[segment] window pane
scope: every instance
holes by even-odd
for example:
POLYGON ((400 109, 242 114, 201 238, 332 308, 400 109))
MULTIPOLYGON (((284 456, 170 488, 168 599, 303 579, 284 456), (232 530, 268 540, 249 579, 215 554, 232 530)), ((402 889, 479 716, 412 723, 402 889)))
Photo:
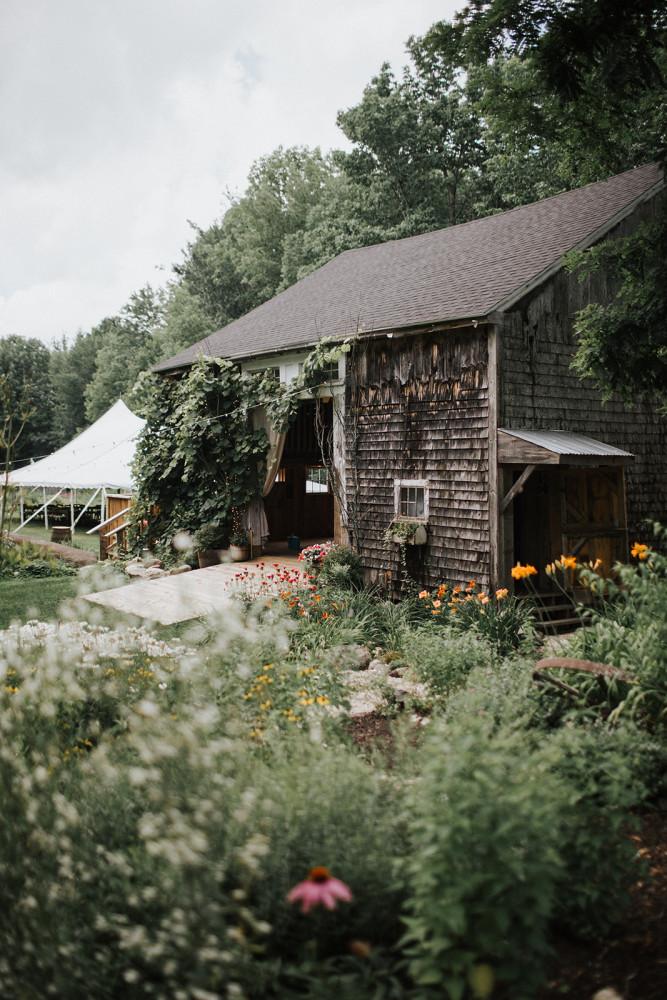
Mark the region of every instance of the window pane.
POLYGON ((324 493, 328 492, 328 477, 326 468, 322 467, 310 467, 306 469, 306 493, 324 493))
POLYGON ((423 518, 425 514, 425 491, 423 487, 404 486, 400 488, 399 511, 400 516, 408 518, 423 518))

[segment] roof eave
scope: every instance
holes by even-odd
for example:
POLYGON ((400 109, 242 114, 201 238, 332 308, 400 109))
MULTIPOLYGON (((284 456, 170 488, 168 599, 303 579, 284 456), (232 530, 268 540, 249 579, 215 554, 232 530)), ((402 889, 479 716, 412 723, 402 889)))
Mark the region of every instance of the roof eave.
MULTIPOLYGON (((486 315, 480 315, 446 320, 420 321, 416 323, 374 330, 360 331, 351 338, 347 335, 332 335, 329 339, 335 343, 341 343, 347 339, 352 339, 356 336, 367 339, 386 337, 392 338, 409 333, 454 329, 470 326, 475 327, 491 322, 490 317, 486 315)), ((200 352, 204 357, 214 357, 226 360, 242 362, 262 358, 270 358, 314 349, 320 343, 322 338, 318 338, 269 349, 264 349, 248 353, 240 352, 216 355, 212 355, 200 352)), ((186 371, 194 364, 194 359, 169 367, 153 366, 150 370, 158 374, 178 374, 186 371)))

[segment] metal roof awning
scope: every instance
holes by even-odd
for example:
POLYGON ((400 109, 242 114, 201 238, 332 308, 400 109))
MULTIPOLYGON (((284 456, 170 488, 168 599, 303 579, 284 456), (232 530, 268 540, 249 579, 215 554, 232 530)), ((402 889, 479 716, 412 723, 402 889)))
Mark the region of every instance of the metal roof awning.
POLYGON ((580 434, 555 430, 503 429, 498 429, 498 463, 503 464, 511 464, 601 466, 626 465, 635 460, 633 454, 616 447, 580 434))

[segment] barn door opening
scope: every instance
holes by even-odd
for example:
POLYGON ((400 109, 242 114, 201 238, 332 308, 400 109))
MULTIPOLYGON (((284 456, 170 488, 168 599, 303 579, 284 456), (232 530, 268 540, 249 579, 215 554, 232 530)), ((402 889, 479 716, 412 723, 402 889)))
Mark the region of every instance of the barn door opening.
MULTIPOLYGON (((295 419, 287 432, 281 463, 274 486, 265 499, 265 507, 269 530, 269 543, 284 541, 293 534, 304 540, 334 538, 334 497, 324 466, 315 431, 315 401, 305 401, 300 405, 295 419)), ((333 418, 332 402, 322 404, 325 425, 331 425, 333 418)))
POLYGON ((599 572, 608 573, 615 562, 627 558, 628 542, 623 467, 570 468, 559 466, 535 470, 513 502, 513 560, 537 567, 538 576, 532 578, 539 591, 546 592, 553 590, 553 583, 545 572, 545 566, 564 555, 576 557, 579 562, 601 562, 599 572))

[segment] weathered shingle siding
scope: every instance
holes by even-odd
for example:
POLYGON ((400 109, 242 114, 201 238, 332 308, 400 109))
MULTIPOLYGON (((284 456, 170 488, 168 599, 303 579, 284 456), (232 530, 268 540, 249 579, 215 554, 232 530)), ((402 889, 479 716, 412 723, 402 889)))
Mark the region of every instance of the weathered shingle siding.
MULTIPOLYGON (((386 570, 392 571, 392 589, 399 590, 400 570, 397 545, 385 548, 383 535, 394 515, 394 479, 427 480, 429 487, 430 508, 427 546, 408 546, 408 568, 419 584, 430 587, 444 580, 457 584, 475 578, 484 584, 488 581, 489 545, 488 514, 488 362, 486 334, 470 329, 370 341, 358 347, 348 409, 348 463, 358 468, 360 519, 360 551, 371 580, 384 583, 386 570)), ((349 475, 348 490, 354 489, 349 475)))
MULTIPOLYGON (((591 301, 609 302, 617 291, 600 273, 580 284, 577 276, 561 272, 506 316, 500 332, 499 371, 500 395, 499 426, 510 428, 559 429, 582 433, 635 453, 637 459, 627 469, 628 516, 631 540, 648 535, 643 519, 667 521, 667 421, 659 416, 656 405, 637 403, 630 409, 615 398, 603 405, 598 391, 590 380, 582 381, 570 366, 575 347, 572 322, 575 313, 591 301)), ((648 202, 632 217, 617 227, 612 236, 629 235, 638 223, 650 219, 653 206, 648 202)))

